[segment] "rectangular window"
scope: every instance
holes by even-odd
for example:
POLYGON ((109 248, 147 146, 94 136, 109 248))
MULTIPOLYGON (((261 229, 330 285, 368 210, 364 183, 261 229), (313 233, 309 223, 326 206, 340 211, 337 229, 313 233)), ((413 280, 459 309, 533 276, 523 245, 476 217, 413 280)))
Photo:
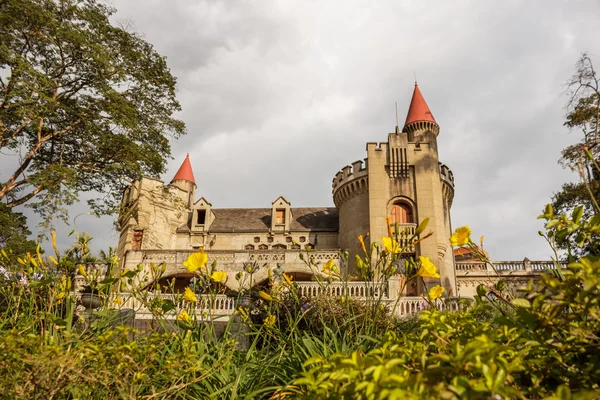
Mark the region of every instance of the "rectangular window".
POLYGON ((132 245, 132 250, 141 250, 143 238, 143 230, 134 230, 133 232, 132 245))
POLYGON ((206 210, 197 210, 197 220, 196 224, 199 225, 203 225, 205 224, 206 216, 206 210))
POLYGON ((285 223, 285 210, 281 209, 277 209, 276 212, 276 219, 275 223, 278 225, 286 224, 285 223))

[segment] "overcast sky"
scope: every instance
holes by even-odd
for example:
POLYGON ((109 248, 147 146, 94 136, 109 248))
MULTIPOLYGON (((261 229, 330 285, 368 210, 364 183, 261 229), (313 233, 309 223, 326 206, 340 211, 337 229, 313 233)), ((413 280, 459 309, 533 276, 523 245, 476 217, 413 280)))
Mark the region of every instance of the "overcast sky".
MULTIPOLYGON (((183 110, 179 116, 187 125, 188 135, 173 144, 173 157, 163 178, 168 183, 189 151, 198 186, 197 197, 204 196, 216 207, 267 207, 281 194, 294 206, 332 206, 331 181, 338 169, 366 156, 365 143, 386 141, 395 124, 395 104, 397 100, 401 124, 406 115, 416 76, 424 96, 441 129, 438 137, 440 160, 449 166, 455 175, 456 193, 452 210, 453 227, 468 224, 476 237, 486 235, 486 249, 494 260, 548 259, 551 251, 537 232, 543 225, 535 218, 561 184, 577 177, 556 165, 562 148, 580 138, 563 127, 566 100, 563 87, 581 53, 587 51, 600 67, 600 1, 585 1, 325 1, 284 1, 112 0, 118 11, 114 21, 127 21, 163 54, 178 81, 179 97, 183 110)), ((95 250, 118 243, 109 218, 98 220, 84 214, 77 219, 77 229, 95 235, 95 250)), ((71 217, 86 210, 77 207, 71 217)))

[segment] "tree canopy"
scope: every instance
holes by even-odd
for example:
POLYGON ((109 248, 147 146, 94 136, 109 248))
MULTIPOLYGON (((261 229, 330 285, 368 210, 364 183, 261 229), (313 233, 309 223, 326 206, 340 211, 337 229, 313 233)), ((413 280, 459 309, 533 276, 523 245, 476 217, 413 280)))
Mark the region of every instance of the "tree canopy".
POLYGON ((14 263, 18 257, 22 257, 28 252, 34 255, 37 247, 36 241, 26 239, 31 233, 27 227, 27 218, 21 213, 15 212, 9 208, 4 204, 0 203, 0 248, 8 251, 12 251, 12 255, 9 256, 14 263))
POLYGON ((164 171, 170 152, 169 139, 185 134, 185 124, 173 116, 181 108, 176 98, 176 79, 171 74, 164 57, 157 53, 150 44, 126 27, 113 25, 110 20, 115 10, 96 0, 2 0, 0 4, 0 152, 16 156, 14 169, 0 176, 0 198, 9 208, 26 203, 46 219, 55 215, 67 217, 66 207, 76 201, 80 192, 99 191, 101 200, 89 202, 97 213, 108 213, 115 210, 125 186, 142 175, 157 176, 164 171))
MULTIPOLYGON (((577 62, 575 66, 575 72, 566 85, 566 92, 569 96, 565 126, 571 129, 582 131, 577 142, 563 149, 559 163, 564 168, 569 168, 581 176, 579 181, 565 183, 559 192, 555 193, 552 199, 553 208, 558 213, 568 213, 574 210, 578 205, 583 205, 583 216, 589 217, 600 212, 596 205, 600 199, 600 106, 600 79, 588 54, 584 53, 577 62)), ((586 248, 578 250, 582 253, 596 253, 595 249, 586 248)), ((573 250, 578 248, 574 243, 570 243, 573 250)))

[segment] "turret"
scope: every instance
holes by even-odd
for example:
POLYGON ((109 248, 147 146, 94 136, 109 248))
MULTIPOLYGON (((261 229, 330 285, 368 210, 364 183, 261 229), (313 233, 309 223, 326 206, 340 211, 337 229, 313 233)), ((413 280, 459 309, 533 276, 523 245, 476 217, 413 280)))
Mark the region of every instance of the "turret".
POLYGON ((437 136, 439 133, 439 127, 422 94, 417 83, 415 81, 415 86, 413 94, 404 127, 403 128, 403 132, 410 134, 420 130, 429 130, 437 136))
MULTIPOLYGON (((452 252, 449 244, 450 228, 450 207, 454 193, 454 179, 450 170, 438 160, 437 138, 440 128, 416 83, 403 129, 389 134, 387 143, 367 143, 367 158, 364 163, 357 162, 342 169, 333 179, 333 192, 334 202, 339 211, 339 246, 353 253, 359 252, 357 236, 362 235, 370 241, 380 242, 382 237, 388 236, 386 217, 390 218, 392 223, 398 223, 403 231, 414 232, 416 226, 426 218, 430 219, 428 231, 432 230, 434 235, 414 246, 406 242, 400 243, 407 253, 417 256, 428 256, 438 267, 442 279, 427 284, 441 283, 449 291, 456 295, 455 279, 452 252)), ((410 287, 407 292, 416 295, 426 288, 410 287)))
POLYGON ((184 192, 181 197, 186 203, 188 208, 191 208, 194 202, 194 196, 196 185, 192 168, 188 153, 185 159, 169 185, 176 187, 180 189, 184 192))

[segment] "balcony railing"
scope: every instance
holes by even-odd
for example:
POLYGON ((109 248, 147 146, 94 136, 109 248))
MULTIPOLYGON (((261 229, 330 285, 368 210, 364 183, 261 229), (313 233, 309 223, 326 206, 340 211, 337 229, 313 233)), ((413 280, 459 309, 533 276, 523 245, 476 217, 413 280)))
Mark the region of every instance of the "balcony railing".
POLYGON ((399 245, 405 252, 410 253, 414 253, 415 249, 414 245, 410 242, 410 238, 412 238, 418 225, 414 224, 399 224, 399 236, 398 241, 399 245))
MULTIPOLYGON (((199 318, 202 314, 221 315, 231 315, 235 312, 236 299, 225 295, 197 295, 198 302, 194 303, 193 308, 199 318)), ((120 308, 129 308, 134 310, 138 313, 142 314, 151 313, 145 304, 150 304, 156 298, 160 298, 164 300, 170 300, 177 306, 177 313, 186 307, 181 295, 171 294, 147 294, 143 301, 127 293, 124 293, 119 296, 123 302, 120 308)), ((117 296, 113 294, 111 301, 115 301, 117 296)))
MULTIPOLYGON (((510 271, 529 271, 542 272, 551 269, 556 269, 556 264, 552 261, 499 261, 497 262, 493 262, 494 269, 499 272, 510 271)), ((485 263, 476 261, 474 262, 455 262, 455 269, 458 271, 494 271, 491 267, 485 263)), ((560 268, 566 268, 567 262, 559 262, 560 268)))
MULTIPOLYGON (((398 300, 394 311, 396 315, 403 316, 417 314, 426 309, 430 308, 430 304, 422 297, 403 297, 398 300)), ((454 312, 458 311, 462 304, 456 299, 450 298, 452 299, 436 299, 434 302, 435 307, 440 310, 444 311, 448 310, 454 312)))
POLYGON ((300 297, 315 297, 321 295, 326 295, 334 297, 338 297, 347 296, 364 300, 369 298, 378 299, 388 299, 388 289, 387 284, 383 284, 379 282, 333 282, 329 283, 323 282, 296 282, 300 297))

